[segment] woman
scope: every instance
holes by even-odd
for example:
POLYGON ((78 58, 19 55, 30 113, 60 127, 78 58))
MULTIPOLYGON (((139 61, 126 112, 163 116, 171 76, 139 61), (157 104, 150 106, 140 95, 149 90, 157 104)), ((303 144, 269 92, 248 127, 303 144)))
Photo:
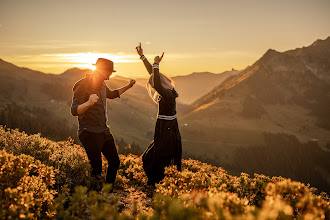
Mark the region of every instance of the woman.
POLYGON ((182 149, 181 138, 176 117, 176 99, 178 95, 174 88, 174 81, 159 72, 159 64, 165 54, 163 53, 161 57, 157 56, 155 57, 153 66, 151 65, 143 54, 141 43, 136 49, 147 70, 151 76, 150 77, 147 84, 147 89, 151 98, 152 98, 154 102, 158 104, 158 115, 155 130, 154 139, 142 155, 143 166, 148 178, 148 185, 153 185, 160 182, 164 177, 164 166, 176 165, 178 170, 181 171, 181 163, 182 149))

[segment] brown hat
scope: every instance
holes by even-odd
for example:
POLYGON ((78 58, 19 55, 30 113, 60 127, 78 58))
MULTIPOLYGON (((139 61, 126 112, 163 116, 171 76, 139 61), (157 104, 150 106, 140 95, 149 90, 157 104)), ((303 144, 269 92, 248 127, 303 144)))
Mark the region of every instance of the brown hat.
POLYGON ((98 58, 97 62, 94 64, 92 65, 94 65, 98 68, 105 69, 107 69, 112 72, 117 72, 113 69, 114 67, 114 63, 110 60, 103 58, 98 58))

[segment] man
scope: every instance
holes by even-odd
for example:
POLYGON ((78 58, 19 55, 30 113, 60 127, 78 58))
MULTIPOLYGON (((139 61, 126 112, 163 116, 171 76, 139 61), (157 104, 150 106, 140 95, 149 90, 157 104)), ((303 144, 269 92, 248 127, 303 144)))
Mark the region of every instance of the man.
POLYGON ((106 183, 114 184, 117 172, 120 162, 113 136, 110 132, 109 128, 106 124, 107 120, 106 113, 106 98, 113 99, 118 97, 134 85, 136 81, 134 80, 130 80, 129 84, 121 88, 114 90, 110 90, 106 85, 104 81, 109 79, 109 78, 114 71, 115 73, 113 61, 102 58, 99 58, 95 64, 96 68, 93 74, 87 74, 86 77, 80 80, 74 85, 73 90, 74 94, 71 109, 72 116, 78 116, 79 126, 78 134, 81 142, 87 153, 92 169, 92 175, 99 178, 102 172, 102 168, 101 151, 108 161, 108 168, 106 178, 106 183))

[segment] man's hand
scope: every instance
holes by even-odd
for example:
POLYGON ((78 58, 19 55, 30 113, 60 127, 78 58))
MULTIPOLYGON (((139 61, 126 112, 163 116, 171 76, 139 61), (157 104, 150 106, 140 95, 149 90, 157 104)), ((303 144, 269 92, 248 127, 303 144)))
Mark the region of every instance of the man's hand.
POLYGON ((89 107, 90 106, 92 106, 98 101, 99 97, 95 94, 91 94, 93 95, 90 95, 88 102, 89 107))
POLYGON ((133 87, 133 86, 136 82, 136 80, 131 79, 129 83, 130 88, 133 87))
POLYGON ((137 52, 141 57, 143 54, 143 50, 141 46, 141 42, 138 44, 140 45, 136 47, 137 52))
POLYGON ((133 85, 137 82, 135 80, 131 79, 129 83, 129 85, 128 83, 125 87, 124 85, 123 87, 118 89, 119 93, 119 95, 123 94, 125 92, 132 87, 133 87, 133 85))
POLYGON ((154 63, 155 63, 159 64, 162 59, 164 55, 164 51, 161 56, 162 57, 156 56, 154 59, 154 63))

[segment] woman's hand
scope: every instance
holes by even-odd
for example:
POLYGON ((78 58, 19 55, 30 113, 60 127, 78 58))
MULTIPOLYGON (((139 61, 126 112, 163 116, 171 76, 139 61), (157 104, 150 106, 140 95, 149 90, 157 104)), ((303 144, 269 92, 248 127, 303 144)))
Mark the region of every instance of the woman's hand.
POLYGON ((162 59, 164 55, 164 51, 161 56, 162 57, 156 56, 154 59, 154 63, 155 63, 159 64, 162 59))
POLYGON ((143 54, 143 50, 141 46, 141 42, 138 44, 140 45, 136 47, 137 52, 141 57, 143 54))

